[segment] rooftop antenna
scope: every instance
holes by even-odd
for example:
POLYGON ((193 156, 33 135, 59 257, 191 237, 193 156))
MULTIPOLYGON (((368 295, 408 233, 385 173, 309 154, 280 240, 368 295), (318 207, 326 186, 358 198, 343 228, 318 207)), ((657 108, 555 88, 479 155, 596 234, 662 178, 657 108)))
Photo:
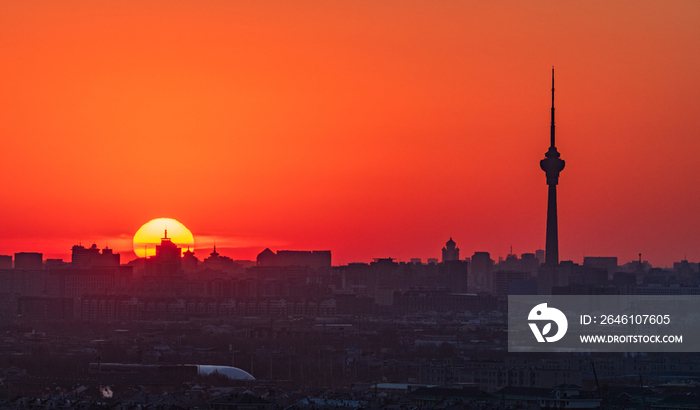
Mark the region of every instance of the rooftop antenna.
POLYGON ((551 147, 555 147, 555 119, 554 96, 554 90, 555 92, 554 83, 554 65, 552 68, 552 95, 551 118, 550 135, 551 143, 551 147))

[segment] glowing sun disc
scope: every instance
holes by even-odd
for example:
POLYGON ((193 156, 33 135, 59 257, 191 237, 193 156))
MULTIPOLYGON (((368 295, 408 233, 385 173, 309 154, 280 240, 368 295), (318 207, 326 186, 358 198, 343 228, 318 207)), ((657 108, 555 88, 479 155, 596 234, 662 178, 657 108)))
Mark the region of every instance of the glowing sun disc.
POLYGON ((143 225, 135 234, 133 240, 133 249, 138 257, 153 256, 156 252, 156 245, 160 245, 161 241, 167 228, 167 237, 184 250, 188 248, 194 249, 194 238, 190 230, 177 220, 169 218, 158 218, 150 221, 143 225))

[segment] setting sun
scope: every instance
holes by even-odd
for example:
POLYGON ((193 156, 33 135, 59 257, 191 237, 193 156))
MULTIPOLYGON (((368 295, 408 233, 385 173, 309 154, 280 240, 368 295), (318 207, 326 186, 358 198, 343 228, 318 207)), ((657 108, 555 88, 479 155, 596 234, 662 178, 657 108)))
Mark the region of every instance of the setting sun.
POLYGON ((136 233, 133 240, 133 249, 138 257, 153 256, 156 252, 156 245, 159 245, 167 230, 167 236, 174 243, 183 248, 194 248, 194 238, 190 230, 178 221, 170 218, 158 218, 150 221, 143 225, 136 233))

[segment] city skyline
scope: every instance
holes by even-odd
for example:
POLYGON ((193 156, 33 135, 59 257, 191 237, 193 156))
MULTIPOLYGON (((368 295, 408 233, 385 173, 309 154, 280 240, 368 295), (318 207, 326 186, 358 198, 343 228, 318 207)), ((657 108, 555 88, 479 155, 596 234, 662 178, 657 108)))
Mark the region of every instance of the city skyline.
POLYGON ((0 255, 31 250, 67 260, 74 243, 108 245, 128 260, 133 233, 144 223, 159 216, 178 219, 193 232, 197 251, 213 247, 235 259, 253 259, 262 249, 330 249, 340 264, 380 257, 437 259, 446 240, 452 236, 466 257, 478 250, 505 257, 511 244, 516 254, 545 249, 546 191, 537 164, 548 138, 550 66, 557 67, 558 146, 569 162, 558 192, 559 259, 581 262, 584 256, 617 256, 621 262, 636 260, 639 252, 655 266, 669 266, 680 259, 700 260, 697 237, 700 176, 695 172, 700 110, 700 33, 696 21, 700 6, 694 3, 630 5, 595 2, 586 4, 512 3, 503 6, 455 2, 432 5, 418 3, 267 5, 209 3, 145 6, 132 1, 113 6, 41 3, 0 5, 0 46, 5 64, 0 65, 0 136, 5 144, 0 163, 6 190, 0 205, 0 255))
POLYGON ((330 255, 334 252, 329 249, 295 249, 280 247, 266 247, 250 258, 236 258, 234 254, 227 253, 227 248, 218 247, 215 243, 211 245, 191 246, 181 237, 177 239, 170 238, 166 228, 163 233, 158 235, 158 240, 154 236, 150 237, 146 246, 149 254, 145 257, 133 250, 120 251, 107 245, 100 246, 95 242, 79 242, 71 246, 71 251, 60 254, 61 258, 55 258, 38 250, 32 251, 25 250, 1 256, 6 264, 12 265, 16 257, 31 258, 37 269, 48 269, 72 266, 76 263, 75 255, 76 249, 85 249, 98 253, 103 252, 115 256, 122 266, 131 265, 157 256, 157 248, 165 242, 175 244, 180 250, 181 259, 204 261, 212 256, 221 257, 245 267, 260 261, 261 256, 280 252, 284 254, 308 254, 319 253, 328 254, 329 266, 344 267, 382 262, 397 264, 424 265, 440 265, 447 261, 457 261, 475 263, 472 257, 479 257, 480 263, 489 259, 494 267, 506 271, 517 271, 520 263, 533 263, 538 260, 538 266, 546 267, 591 265, 598 267, 602 263, 611 268, 610 261, 616 260, 616 267, 622 271, 641 267, 657 269, 656 273, 663 272, 668 273, 682 266, 696 267, 700 263, 683 259, 673 261, 670 266, 654 265, 639 254, 637 260, 622 260, 616 256, 584 255, 581 261, 562 260, 553 265, 545 259, 546 249, 524 250, 520 252, 514 251, 512 245, 506 254, 494 254, 483 250, 466 253, 459 257, 460 250, 455 241, 451 238, 446 242, 437 256, 401 258, 381 256, 373 257, 368 260, 357 260, 349 262, 333 260, 330 264, 330 255), (42 261, 41 268, 37 262, 42 261))

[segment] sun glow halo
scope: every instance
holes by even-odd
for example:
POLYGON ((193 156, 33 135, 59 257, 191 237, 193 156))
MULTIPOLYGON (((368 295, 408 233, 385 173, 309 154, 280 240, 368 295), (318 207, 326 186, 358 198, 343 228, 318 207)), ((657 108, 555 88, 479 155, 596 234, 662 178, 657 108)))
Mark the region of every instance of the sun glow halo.
POLYGON ((133 240, 133 249, 138 257, 154 256, 156 252, 156 245, 159 245, 167 228, 167 236, 174 243, 186 250, 188 247, 194 249, 194 238, 190 230, 177 220, 169 218, 158 218, 150 221, 143 225, 136 233, 133 240))

